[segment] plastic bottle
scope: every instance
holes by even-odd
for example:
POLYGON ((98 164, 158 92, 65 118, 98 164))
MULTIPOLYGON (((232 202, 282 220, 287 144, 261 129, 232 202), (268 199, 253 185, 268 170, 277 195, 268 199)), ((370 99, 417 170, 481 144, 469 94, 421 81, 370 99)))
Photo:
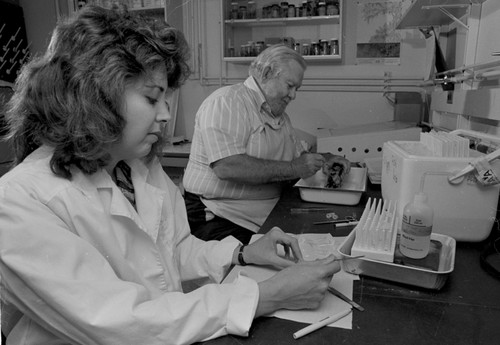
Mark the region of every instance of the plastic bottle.
POLYGON ((427 203, 427 197, 424 193, 420 192, 415 195, 413 201, 404 206, 399 248, 402 254, 410 258, 419 259, 426 257, 428 255, 433 222, 433 210, 427 203))

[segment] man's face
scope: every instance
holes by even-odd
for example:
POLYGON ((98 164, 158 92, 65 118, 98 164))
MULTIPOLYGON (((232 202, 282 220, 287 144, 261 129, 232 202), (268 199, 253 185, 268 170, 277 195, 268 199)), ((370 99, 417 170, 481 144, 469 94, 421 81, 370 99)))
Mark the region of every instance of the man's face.
POLYGON ((291 60, 280 66, 277 74, 273 73, 269 70, 265 71, 261 83, 261 87, 267 102, 270 105, 273 115, 277 117, 281 116, 290 102, 296 98, 296 93, 300 86, 301 86, 304 74, 304 70, 299 63, 293 60, 291 60))

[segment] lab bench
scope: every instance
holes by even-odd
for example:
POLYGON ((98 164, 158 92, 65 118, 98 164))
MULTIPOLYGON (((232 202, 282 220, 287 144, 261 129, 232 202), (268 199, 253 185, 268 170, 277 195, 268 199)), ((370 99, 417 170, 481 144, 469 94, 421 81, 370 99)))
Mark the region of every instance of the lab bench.
MULTIPOLYGON (((433 290, 361 276, 359 281, 354 281, 353 300, 363 306, 365 311, 353 310, 352 330, 330 327, 325 327, 295 341, 292 334, 307 325, 301 323, 270 317, 260 317, 254 320, 248 337, 226 336, 203 343, 209 345, 278 344, 312 344, 316 345, 329 344, 402 344, 406 345, 435 344, 471 345, 484 344, 498 344, 500 340, 500 281, 487 274, 480 266, 479 256, 486 242, 457 242, 454 270, 440 290, 433 290)), ((381 198, 380 185, 373 185, 369 182, 367 191, 357 206, 328 205, 301 201, 297 188, 290 187, 283 194, 280 200, 262 227, 260 233, 266 233, 274 226, 278 226, 288 233, 330 233, 334 236, 345 236, 353 229, 348 227, 334 229, 333 224, 313 225, 315 221, 324 220, 325 214, 315 213, 290 213, 291 208, 318 207, 330 207, 340 218, 353 215, 359 218, 369 197, 381 198)))

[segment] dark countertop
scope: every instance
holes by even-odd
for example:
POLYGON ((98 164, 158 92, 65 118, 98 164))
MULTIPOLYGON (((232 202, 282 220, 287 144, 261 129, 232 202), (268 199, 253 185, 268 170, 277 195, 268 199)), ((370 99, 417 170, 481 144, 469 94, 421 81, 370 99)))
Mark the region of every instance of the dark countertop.
MULTIPOLYGON (((354 310, 352 330, 328 327, 323 328, 297 340, 293 339, 292 334, 307 325, 282 319, 261 317, 255 320, 248 337, 227 336, 210 341, 203 344, 274 344, 380 344, 451 344, 455 345, 500 344, 500 281, 487 274, 480 266, 479 255, 485 246, 487 241, 475 243, 457 242, 455 267, 441 290, 433 290, 361 276, 359 281, 354 281, 353 299, 365 308, 364 313, 354 310)), ((325 213, 313 213, 291 214, 290 209, 300 207, 330 207, 340 218, 355 214, 359 219, 369 196, 380 198, 380 185, 370 185, 357 206, 332 205, 302 202, 297 188, 291 188, 285 191, 280 201, 267 219, 260 232, 264 233, 277 225, 285 231, 295 233, 320 233, 331 232, 333 236, 345 236, 353 229, 348 227, 333 232, 333 225, 312 225, 314 221, 325 220, 325 213)))

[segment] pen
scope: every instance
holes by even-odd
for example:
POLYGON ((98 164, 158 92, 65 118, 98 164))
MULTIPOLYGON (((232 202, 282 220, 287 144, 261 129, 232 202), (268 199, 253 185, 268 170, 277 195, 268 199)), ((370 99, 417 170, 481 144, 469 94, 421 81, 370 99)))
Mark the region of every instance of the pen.
POLYGON ((306 208, 291 208, 290 211, 293 214, 307 213, 318 212, 322 212, 331 211, 334 209, 331 207, 326 208, 316 207, 310 207, 306 208))
POLYGON ((294 333, 293 336, 294 339, 299 339, 299 338, 327 325, 337 321, 346 316, 351 312, 351 308, 347 310, 343 311, 333 315, 325 318, 302 329, 294 333))
POLYGON ((357 225, 360 222, 358 221, 340 220, 336 220, 331 221, 325 221, 313 222, 314 225, 331 224, 335 224, 336 227, 341 227, 357 225))

